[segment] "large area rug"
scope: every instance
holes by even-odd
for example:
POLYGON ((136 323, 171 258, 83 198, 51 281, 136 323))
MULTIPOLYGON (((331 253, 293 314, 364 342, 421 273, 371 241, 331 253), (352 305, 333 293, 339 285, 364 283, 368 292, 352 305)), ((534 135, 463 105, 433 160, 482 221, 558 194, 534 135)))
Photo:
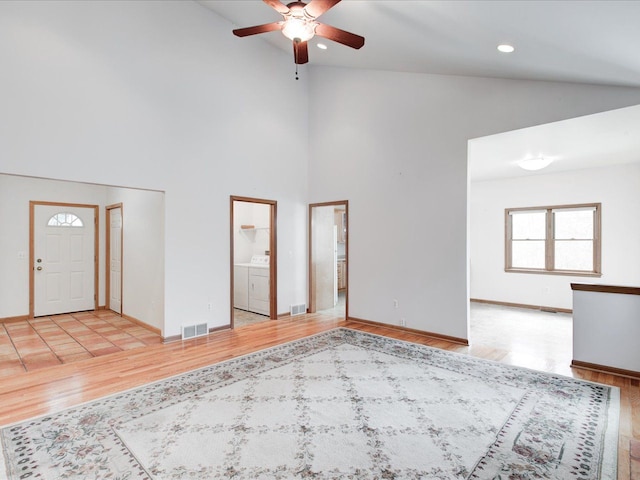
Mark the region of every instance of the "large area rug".
POLYGON ((325 479, 615 479, 619 389, 505 365, 347 329, 338 329, 241 357, 53 414, 3 428, 1 434, 7 478, 70 479, 274 479, 302 478, 325 479))

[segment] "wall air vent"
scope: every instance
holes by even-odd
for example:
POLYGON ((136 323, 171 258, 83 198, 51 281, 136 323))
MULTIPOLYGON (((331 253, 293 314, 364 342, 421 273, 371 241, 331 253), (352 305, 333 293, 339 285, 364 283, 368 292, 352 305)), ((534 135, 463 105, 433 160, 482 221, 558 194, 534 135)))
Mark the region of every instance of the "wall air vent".
POLYGON ((207 335, 208 329, 207 323, 199 323, 201 324, 189 325, 182 325, 182 338, 183 340, 200 336, 207 335))
POLYGON ((302 303, 304 304, 300 304, 292 305, 290 307, 290 316, 294 316, 304 314, 306 313, 306 304, 302 303))

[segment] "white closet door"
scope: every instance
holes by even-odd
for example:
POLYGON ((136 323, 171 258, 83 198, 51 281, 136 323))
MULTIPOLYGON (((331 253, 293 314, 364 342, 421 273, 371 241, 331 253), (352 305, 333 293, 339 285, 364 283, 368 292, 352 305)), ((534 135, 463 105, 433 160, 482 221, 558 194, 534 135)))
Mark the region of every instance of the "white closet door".
POLYGON ((122 208, 118 207, 110 209, 110 278, 110 289, 109 308, 117 313, 122 314, 122 230, 123 226, 122 219, 122 208))

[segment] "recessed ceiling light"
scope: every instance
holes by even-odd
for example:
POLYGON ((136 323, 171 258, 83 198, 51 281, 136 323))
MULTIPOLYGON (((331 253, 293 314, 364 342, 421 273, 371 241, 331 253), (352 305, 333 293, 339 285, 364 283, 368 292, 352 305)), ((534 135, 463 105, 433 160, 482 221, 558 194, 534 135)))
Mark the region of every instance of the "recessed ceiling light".
POLYGON ((326 50, 327 48, 327 46, 326 45, 322 43, 318 43, 317 46, 319 49, 326 50))
POLYGON ((515 49, 512 45, 506 44, 502 44, 497 46, 498 51, 502 52, 503 53, 512 53, 515 49))

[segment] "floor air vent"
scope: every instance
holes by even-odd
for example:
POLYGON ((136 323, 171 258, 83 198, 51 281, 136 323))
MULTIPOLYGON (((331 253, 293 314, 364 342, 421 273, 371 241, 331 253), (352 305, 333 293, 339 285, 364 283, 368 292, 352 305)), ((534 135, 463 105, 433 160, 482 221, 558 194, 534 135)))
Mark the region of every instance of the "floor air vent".
POLYGON ((208 331, 207 323, 203 323, 199 324, 185 326, 182 326, 182 340, 200 336, 207 335, 208 331))
POLYGON ((306 304, 302 303, 304 304, 300 304, 292 305, 290 307, 290 315, 292 316, 304 314, 306 313, 306 304))

